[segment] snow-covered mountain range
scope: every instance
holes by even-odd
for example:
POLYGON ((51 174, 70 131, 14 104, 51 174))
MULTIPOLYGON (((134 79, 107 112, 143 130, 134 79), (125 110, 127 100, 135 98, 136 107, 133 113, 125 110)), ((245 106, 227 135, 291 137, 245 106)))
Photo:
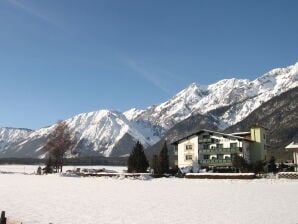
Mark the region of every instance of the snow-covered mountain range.
POLYGON ((0 128, 0 149, 3 148, 12 143, 21 141, 27 138, 33 131, 29 129, 15 128, 0 128))
MULTIPOLYGON (((71 132, 74 134, 78 142, 75 149, 78 156, 125 156, 130 152, 131 148, 135 141, 140 140, 146 147, 158 142, 165 132, 176 124, 194 114, 207 114, 216 109, 225 108, 221 114, 213 115, 213 118, 218 121, 217 124, 223 129, 244 119, 255 109, 265 102, 278 95, 288 90, 298 86, 298 63, 288 67, 275 69, 252 81, 245 79, 225 79, 208 86, 203 86, 193 83, 167 101, 158 105, 154 105, 142 110, 132 109, 123 113, 115 111, 103 110, 80 114, 66 120, 71 132)), ((47 137, 54 129, 55 125, 34 131, 23 129, 18 129, 0 128, 0 157, 43 157, 44 153, 42 147, 47 137)))
POLYGON ((149 107, 145 110, 138 110, 134 109, 124 113, 128 119, 133 121, 144 120, 156 125, 159 125, 165 129, 169 129, 174 124, 188 117, 193 113, 205 114, 215 109, 225 106, 236 105, 219 117, 224 126, 229 126, 238 122, 245 118, 250 113, 259 106, 273 97, 278 95, 298 85, 298 62, 294 65, 284 68, 275 69, 252 81, 245 79, 225 79, 205 87, 194 83, 179 93, 169 100, 159 105, 149 107))

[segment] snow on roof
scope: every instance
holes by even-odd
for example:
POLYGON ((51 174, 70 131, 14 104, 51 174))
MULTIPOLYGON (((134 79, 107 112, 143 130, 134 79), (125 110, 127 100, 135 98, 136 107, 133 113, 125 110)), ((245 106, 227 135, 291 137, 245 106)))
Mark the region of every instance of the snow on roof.
POLYGON ((242 132, 230 133, 232 135, 246 135, 251 133, 247 131, 248 132, 242 132))
POLYGON ((293 142, 291 143, 287 146, 284 148, 289 149, 298 149, 298 143, 293 142))
POLYGON ((185 139, 189 139, 187 138, 198 135, 204 132, 207 132, 220 135, 228 137, 233 138, 249 141, 251 141, 247 139, 242 137, 231 134, 229 134, 218 132, 205 129, 201 129, 201 130, 190 134, 171 143, 173 145, 177 144, 181 141, 185 139))

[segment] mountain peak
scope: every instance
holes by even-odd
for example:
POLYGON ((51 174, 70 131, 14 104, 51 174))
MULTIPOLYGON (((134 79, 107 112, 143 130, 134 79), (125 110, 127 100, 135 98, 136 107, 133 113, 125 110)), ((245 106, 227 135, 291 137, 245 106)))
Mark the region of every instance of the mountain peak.
MULTIPOLYGON (((127 155, 132 147, 135 140, 139 140, 146 146, 151 145, 158 141, 164 134, 168 130, 178 123, 190 117, 195 114, 208 114, 217 121, 220 121, 223 126, 228 126, 242 120, 246 117, 255 109, 272 98, 288 90, 298 86, 298 61, 296 64, 285 68, 273 69, 262 76, 252 81, 245 79, 239 79, 233 78, 221 80, 208 86, 203 86, 196 83, 192 83, 167 101, 157 105, 153 105, 143 110, 133 108, 123 113, 106 109, 92 112, 79 114, 66 120, 71 131, 75 134, 79 141, 78 146, 78 155, 96 156, 101 155, 107 156, 116 155, 127 155)), ((40 150, 47 136, 54 129, 54 125, 34 131, 23 131, 11 129, 0 129, 0 157, 17 154, 31 157, 40 156, 41 152, 40 150), (10 139, 14 142, 10 144, 10 139), (11 154, 7 153, 10 149, 11 154)))
POLYGON ((145 110, 141 110, 134 108, 133 108, 129 110, 124 112, 125 113, 123 113, 128 120, 133 120, 140 114, 145 110))
POLYGON ((298 76, 298 62, 295 63, 295 64, 282 68, 276 68, 271 70, 260 77, 257 79, 260 79, 266 77, 270 77, 287 76, 298 76))
POLYGON ((173 97, 172 96, 171 100, 182 98, 186 100, 187 102, 190 99, 196 98, 200 98, 207 94, 207 92, 206 94, 207 88, 194 82, 195 83, 191 83, 189 86, 178 93, 173 97))
POLYGON ((199 85, 195 82, 191 83, 186 89, 200 88, 199 87, 199 85))

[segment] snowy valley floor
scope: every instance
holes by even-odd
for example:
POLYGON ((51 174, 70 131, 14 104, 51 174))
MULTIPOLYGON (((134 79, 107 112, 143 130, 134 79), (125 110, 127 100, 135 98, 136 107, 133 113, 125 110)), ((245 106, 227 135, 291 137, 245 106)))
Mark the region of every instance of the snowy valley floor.
POLYGON ((95 224, 100 223, 113 224, 118 223, 131 224, 135 223, 144 224, 162 223, 175 224, 186 223, 190 224, 208 223, 298 223, 298 180, 274 180, 270 179, 258 180, 209 180, 166 178, 147 180, 133 180, 127 179, 62 177, 53 175, 43 176, 15 174, 0 174, 0 210, 5 210, 7 215, 26 224, 95 224))

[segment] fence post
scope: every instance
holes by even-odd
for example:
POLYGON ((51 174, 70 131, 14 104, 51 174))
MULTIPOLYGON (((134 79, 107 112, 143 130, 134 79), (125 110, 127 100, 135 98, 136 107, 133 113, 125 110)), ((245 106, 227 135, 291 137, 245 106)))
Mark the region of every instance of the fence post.
POLYGON ((0 224, 6 224, 6 222, 5 211, 2 211, 1 213, 0 224))

